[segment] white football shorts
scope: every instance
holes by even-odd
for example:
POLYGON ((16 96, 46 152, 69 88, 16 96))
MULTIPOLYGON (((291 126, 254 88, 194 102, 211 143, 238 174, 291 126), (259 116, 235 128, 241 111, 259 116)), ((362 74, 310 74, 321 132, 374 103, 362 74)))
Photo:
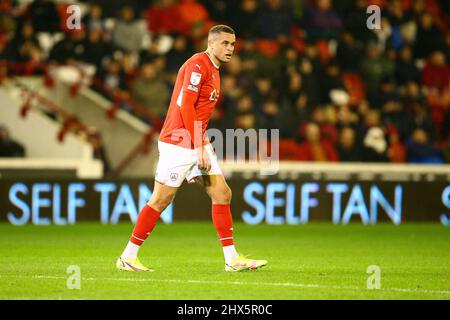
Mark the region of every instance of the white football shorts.
POLYGON ((195 178, 202 175, 221 175, 222 172, 218 164, 217 158, 210 143, 204 147, 209 154, 211 165, 211 169, 208 171, 199 170, 197 163, 196 149, 188 149, 175 145, 159 141, 158 140, 159 158, 155 176, 155 180, 162 184, 172 187, 180 187, 185 178, 189 183, 193 183, 195 178))

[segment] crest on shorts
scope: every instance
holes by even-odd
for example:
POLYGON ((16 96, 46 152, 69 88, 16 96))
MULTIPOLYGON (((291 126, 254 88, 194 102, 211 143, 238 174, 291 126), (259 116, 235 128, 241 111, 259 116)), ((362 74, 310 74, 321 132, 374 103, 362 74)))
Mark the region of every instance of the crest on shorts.
POLYGON ((194 86, 199 84, 202 76, 202 74, 196 72, 192 72, 190 79, 190 83, 194 86))
POLYGON ((170 176, 171 181, 173 181, 173 182, 177 180, 178 178, 178 174, 176 173, 171 173, 170 176))

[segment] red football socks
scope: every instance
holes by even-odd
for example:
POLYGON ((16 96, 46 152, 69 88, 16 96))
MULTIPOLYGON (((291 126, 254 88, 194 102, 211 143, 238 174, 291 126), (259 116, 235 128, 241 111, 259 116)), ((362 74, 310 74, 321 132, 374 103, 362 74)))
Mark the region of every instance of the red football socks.
POLYGON ((233 245, 233 234, 232 217, 229 203, 225 205, 216 204, 212 204, 212 219, 218 235, 222 245, 222 247, 233 245))
POLYGON ((145 241, 154 228, 159 218, 161 213, 147 205, 145 205, 140 212, 134 229, 131 236, 130 241, 135 244, 139 246, 145 241))

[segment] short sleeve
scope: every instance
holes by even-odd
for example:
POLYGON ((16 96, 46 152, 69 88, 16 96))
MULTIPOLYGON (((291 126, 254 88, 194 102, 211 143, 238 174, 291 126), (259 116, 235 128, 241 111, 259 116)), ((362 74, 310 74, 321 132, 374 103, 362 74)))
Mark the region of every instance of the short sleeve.
POLYGON ((193 94, 198 96, 200 89, 202 85, 206 79, 208 70, 206 66, 200 61, 194 61, 189 62, 186 66, 183 83, 183 92, 193 94))

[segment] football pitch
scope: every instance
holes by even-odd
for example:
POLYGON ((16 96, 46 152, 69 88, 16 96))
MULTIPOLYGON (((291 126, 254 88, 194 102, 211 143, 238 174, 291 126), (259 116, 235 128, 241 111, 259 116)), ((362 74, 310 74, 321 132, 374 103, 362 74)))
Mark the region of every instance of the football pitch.
POLYGON ((128 239, 132 227, 131 223, 123 223, 115 226, 83 223, 72 226, 55 226, 41 227, 35 226, 15 227, 0 223, 0 299, 232 299, 450 299, 450 229, 437 224, 417 224, 364 226, 358 223, 345 226, 335 226, 328 223, 316 223, 298 226, 250 226, 235 222, 235 242, 239 251, 254 258, 268 259, 268 265, 260 270, 235 273, 225 273, 222 252, 212 222, 176 222, 172 225, 158 224, 154 232, 141 249, 140 256, 142 262, 156 271, 151 273, 131 273, 116 271, 115 263, 128 239), (78 271, 80 276, 79 289, 73 288, 76 284, 78 271), (378 290, 375 279, 378 275, 380 286, 378 290))

